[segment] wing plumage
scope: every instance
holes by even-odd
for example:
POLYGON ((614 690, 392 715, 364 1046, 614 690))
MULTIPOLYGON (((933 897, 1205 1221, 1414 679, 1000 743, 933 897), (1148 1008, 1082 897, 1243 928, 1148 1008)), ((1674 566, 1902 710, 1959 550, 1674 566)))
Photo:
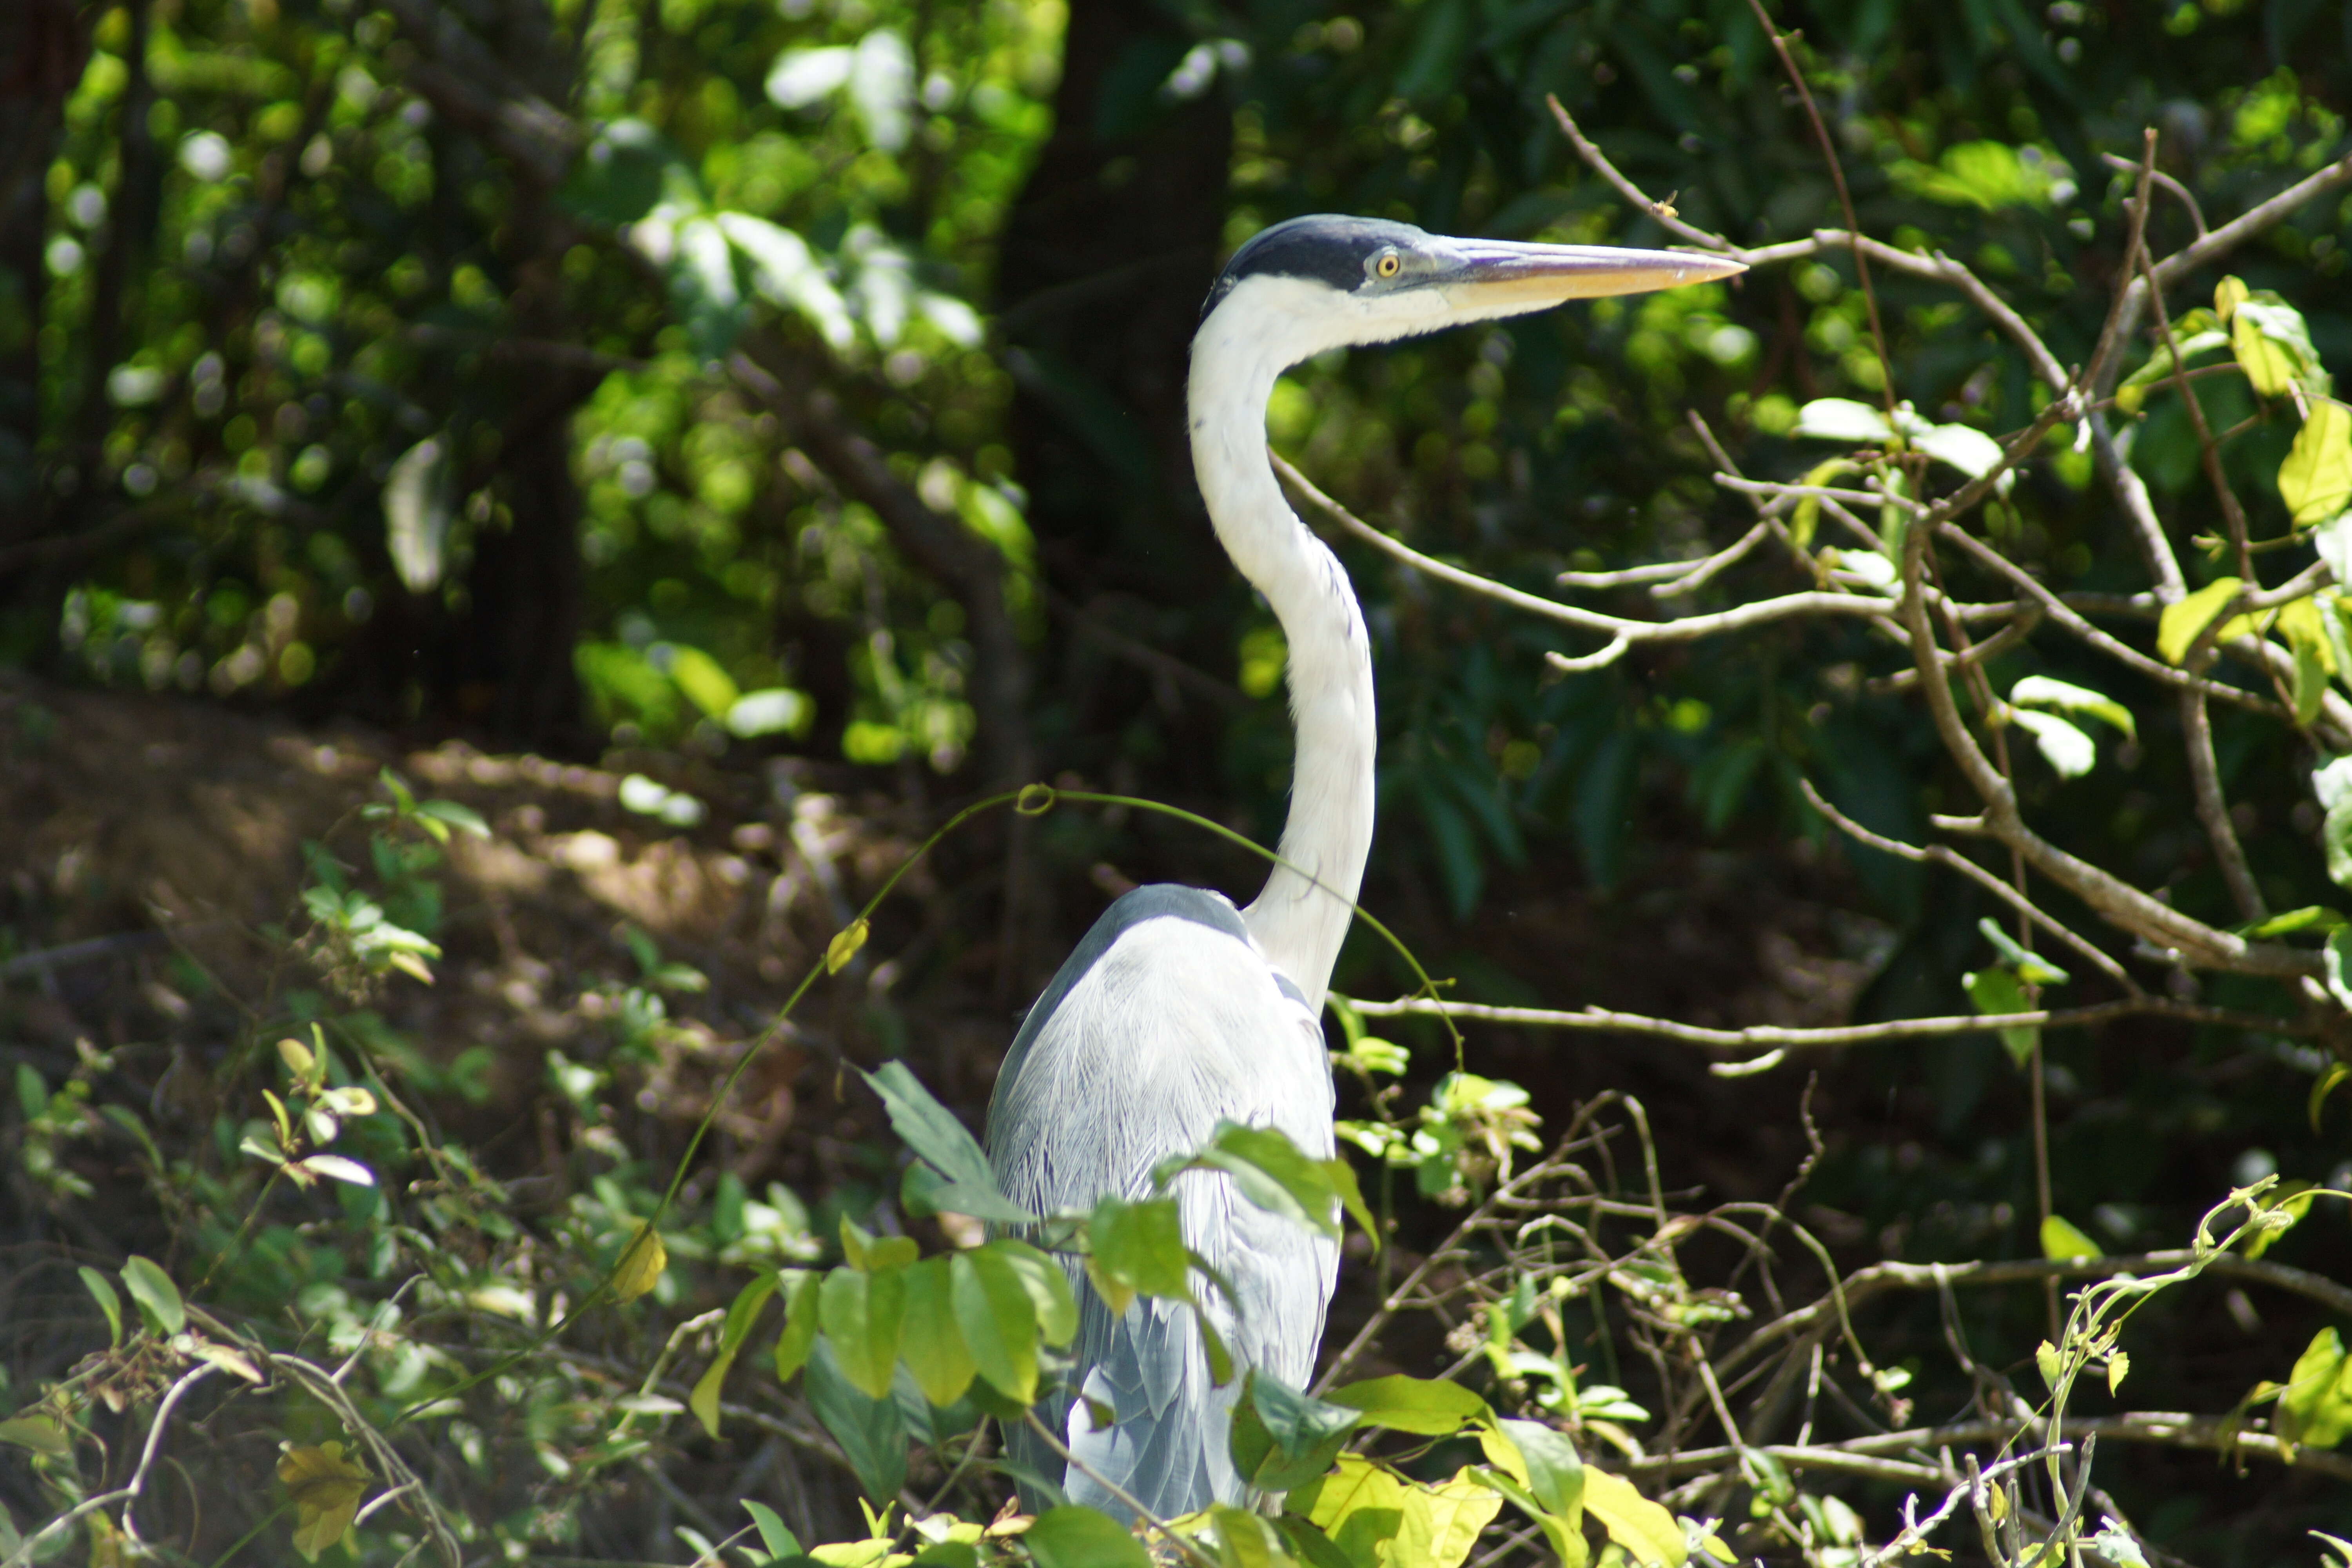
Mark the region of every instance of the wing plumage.
MULTIPOLYGON (((1005 1194, 1036 1212, 1088 1207, 1105 1194, 1144 1197, 1158 1162, 1204 1144, 1221 1120, 1276 1128, 1317 1158, 1333 1152, 1331 1081, 1319 1023, 1255 947, 1230 902, 1198 889, 1154 886, 1127 894, 1102 917, 1032 1010, 1001 1072, 988 1119, 989 1157, 1005 1194)), ((1240 1381, 1215 1388, 1189 1308, 1140 1298, 1115 1320, 1074 1263, 1066 1263, 1082 1304, 1072 1378, 1040 1402, 1039 1414, 1090 1468, 1162 1518, 1247 1499, 1226 1450, 1228 1412, 1240 1381), (1118 1418, 1098 1430, 1074 1394, 1080 1387, 1118 1418)), ((1186 1242, 1233 1286, 1238 1310, 1196 1274, 1195 1291, 1239 1365, 1262 1366, 1297 1387, 1308 1381, 1336 1273, 1337 1249, 1329 1241, 1241 1200, 1226 1176, 1194 1171, 1174 1184, 1186 1242)), ((1062 1462, 1030 1433, 1013 1430, 1013 1455, 1044 1475, 1062 1474, 1062 1462)), ((1098 1483, 1075 1469, 1065 1479, 1070 1497, 1123 1516, 1129 1510, 1098 1483)))

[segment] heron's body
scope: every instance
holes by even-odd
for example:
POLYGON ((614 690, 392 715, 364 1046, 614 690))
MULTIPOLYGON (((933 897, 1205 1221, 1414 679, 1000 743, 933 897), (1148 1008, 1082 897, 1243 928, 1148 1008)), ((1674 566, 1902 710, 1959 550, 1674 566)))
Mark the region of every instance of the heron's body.
MULTIPOLYGON (((1331 1155, 1333 1089, 1318 1016, 1372 840, 1376 725, 1369 637, 1343 569, 1287 507, 1265 455, 1264 410, 1276 377, 1288 367, 1333 347, 1380 342, 1542 308, 1571 296, 1637 291, 1737 271, 1735 265, 1675 254, 1445 239, 1398 223, 1321 216, 1275 226, 1239 250, 1213 290, 1193 344, 1188 409, 1196 472, 1219 541, 1283 626, 1297 742, 1291 802, 1276 869, 1246 909, 1194 888, 1146 887, 1122 897, 1102 916, 1030 1012, 1003 1065, 989 1112, 988 1154, 1005 1195, 1036 1213, 1090 1208, 1102 1195, 1145 1196, 1159 1162, 1202 1146, 1221 1120, 1279 1129, 1310 1156, 1331 1155)), ((1240 1379, 1218 1389, 1186 1307, 1141 1298, 1115 1321, 1070 1263, 1082 1304, 1072 1379, 1041 1403, 1040 1415, 1076 1457, 1068 1468, 1030 1432, 1013 1431, 1014 1454, 1042 1474, 1060 1476, 1071 1499, 1127 1515, 1121 1491, 1163 1520, 1218 1501, 1250 1501, 1226 1453, 1227 1411, 1240 1379), (1078 1392, 1116 1415, 1097 1430, 1078 1392)), ((1187 1244, 1234 1288, 1234 1304, 1207 1286, 1195 1290, 1236 1360, 1302 1387, 1309 1381, 1338 1265, 1331 1242, 1242 1201, 1226 1177, 1191 1172, 1175 1184, 1187 1244)))

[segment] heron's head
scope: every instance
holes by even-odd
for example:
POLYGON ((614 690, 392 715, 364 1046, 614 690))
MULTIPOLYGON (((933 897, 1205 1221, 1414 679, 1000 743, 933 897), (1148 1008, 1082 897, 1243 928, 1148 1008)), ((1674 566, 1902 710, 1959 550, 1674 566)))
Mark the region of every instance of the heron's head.
POLYGON ((1236 250, 1203 303, 1201 333, 1229 321, 1291 364, 1334 347, 1395 340, 1457 325, 1541 310, 1569 300, 1643 292, 1726 277, 1745 269, 1742 263, 1697 253, 1534 244, 1443 237, 1398 222, 1321 214, 1292 219, 1264 229, 1236 250))

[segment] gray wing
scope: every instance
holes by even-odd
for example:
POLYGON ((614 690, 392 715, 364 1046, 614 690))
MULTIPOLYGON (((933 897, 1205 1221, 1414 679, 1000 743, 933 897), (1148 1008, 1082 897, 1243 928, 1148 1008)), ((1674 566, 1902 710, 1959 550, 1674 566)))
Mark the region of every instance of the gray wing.
MULTIPOLYGON (((1204 1143, 1221 1119, 1277 1128, 1318 1158, 1333 1152, 1331 1079, 1319 1023, 1255 946, 1230 902, 1199 889, 1153 886, 1127 894, 1102 917, 1032 1010, 1001 1072, 990 1110, 987 1148, 1005 1194, 1037 1212, 1089 1206, 1103 1195, 1145 1196, 1155 1163, 1204 1143)), ((1214 1387, 1189 1308, 1139 1299, 1114 1320, 1075 1263, 1066 1263, 1082 1308, 1070 1378, 1040 1401, 1039 1414, 1086 1463, 1163 1519, 1220 1501, 1248 1503, 1225 1447, 1239 1365, 1261 1365, 1297 1387, 1309 1380, 1338 1266, 1334 1244, 1241 1200, 1226 1176, 1194 1172, 1174 1184, 1187 1242, 1233 1286, 1239 1310, 1196 1275, 1193 1288, 1238 1363, 1234 1382, 1214 1387), (1079 1388, 1117 1414, 1113 1425, 1096 1430, 1073 1394, 1079 1388)), ((1032 1433, 1013 1430, 1013 1456, 1045 1475, 1061 1475, 1063 1465, 1032 1433)), ((1124 1517, 1129 1510, 1098 1484, 1075 1470, 1064 1479, 1071 1498, 1124 1517)))

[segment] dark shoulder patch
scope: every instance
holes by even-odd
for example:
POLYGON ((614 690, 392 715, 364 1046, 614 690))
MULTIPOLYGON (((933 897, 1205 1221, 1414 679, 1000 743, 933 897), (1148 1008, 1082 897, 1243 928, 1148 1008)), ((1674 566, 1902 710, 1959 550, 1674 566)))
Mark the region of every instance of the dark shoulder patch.
POLYGON ((1409 224, 1336 215, 1309 215, 1274 225, 1254 235, 1234 254, 1202 305, 1202 320, 1244 278, 1265 275, 1316 279, 1341 291, 1352 290, 1364 281, 1364 261, 1385 245, 1408 245, 1427 237, 1425 232, 1409 224))

